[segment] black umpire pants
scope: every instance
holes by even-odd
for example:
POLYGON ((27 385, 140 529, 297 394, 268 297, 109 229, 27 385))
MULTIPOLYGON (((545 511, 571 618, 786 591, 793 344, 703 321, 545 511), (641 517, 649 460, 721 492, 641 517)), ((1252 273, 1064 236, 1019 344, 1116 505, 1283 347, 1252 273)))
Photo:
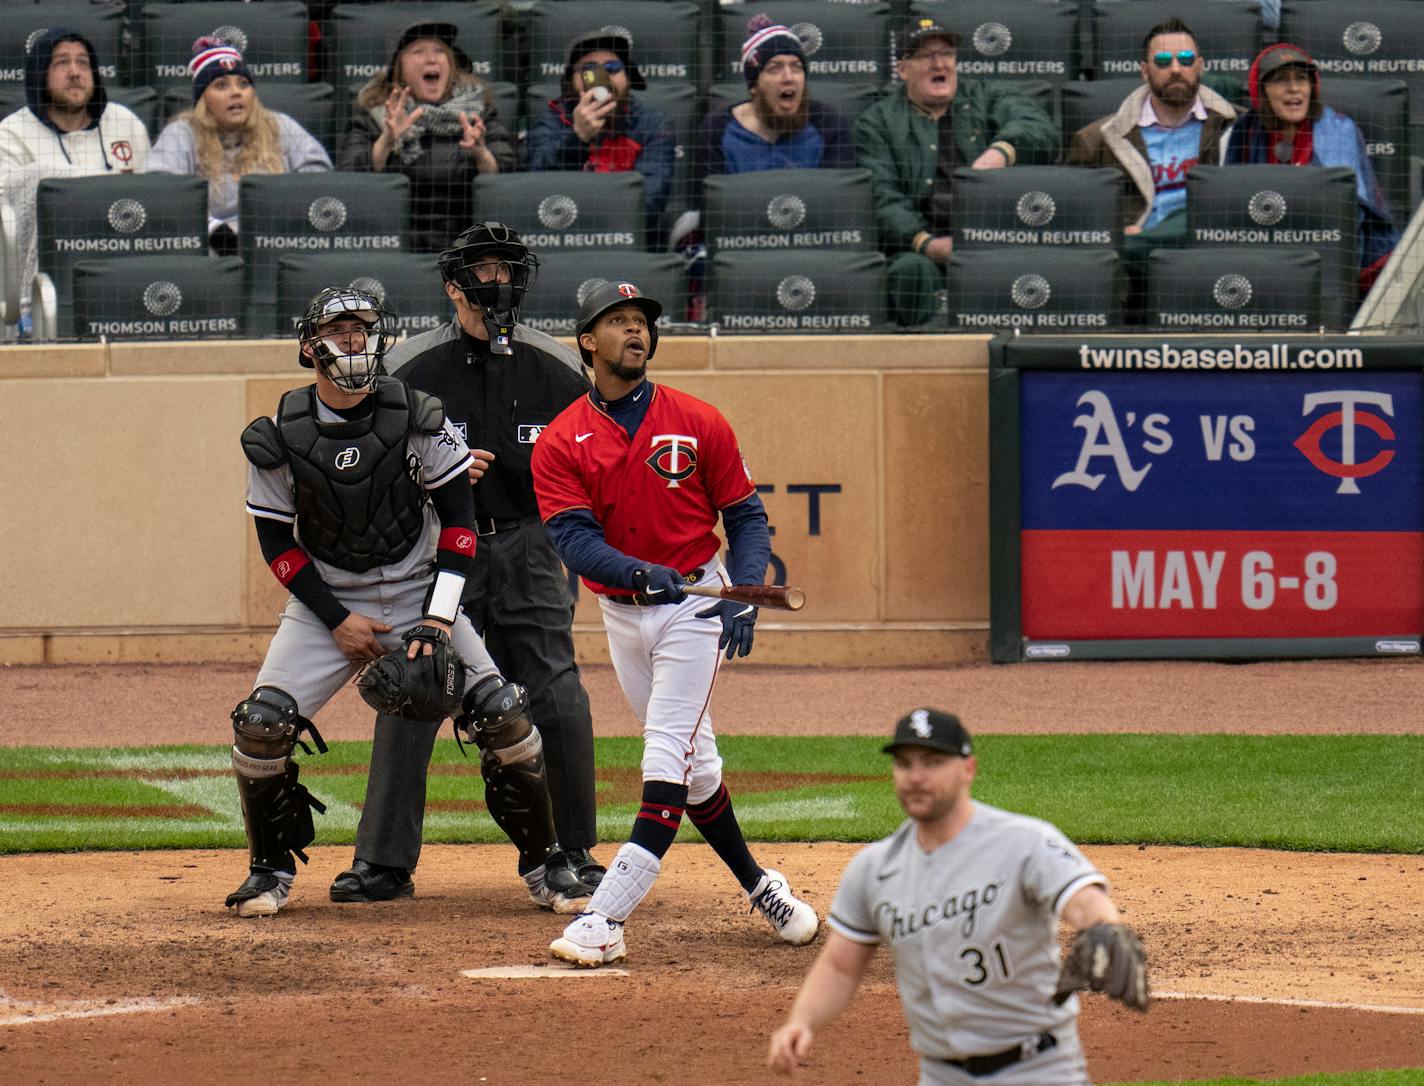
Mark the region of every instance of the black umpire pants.
MULTIPOLYGON (((571 630, 574 602, 565 573, 541 523, 535 520, 516 528, 481 537, 461 604, 504 678, 528 689, 533 721, 541 733, 556 833, 562 848, 590 848, 596 841, 593 732, 588 699, 575 664, 571 630)), ((377 717, 366 797, 357 831, 355 856, 372 863, 410 869, 416 866, 421 848, 428 764, 441 724, 418 724, 384 714, 377 717)))

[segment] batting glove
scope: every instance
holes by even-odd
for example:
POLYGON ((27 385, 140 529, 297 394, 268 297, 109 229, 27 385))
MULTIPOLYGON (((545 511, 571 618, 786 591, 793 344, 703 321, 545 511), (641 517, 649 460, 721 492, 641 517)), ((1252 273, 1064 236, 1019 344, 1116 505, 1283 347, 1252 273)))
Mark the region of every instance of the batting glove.
POLYGON ((729 600, 723 600, 704 610, 697 612, 699 618, 720 618, 722 626, 718 647, 725 650, 727 660, 732 660, 735 655, 746 657, 752 649, 755 623, 758 611, 757 607, 729 600))
POLYGON ((684 579, 679 572, 669 567, 655 565, 633 571, 632 579, 633 585, 640 602, 647 604, 673 604, 682 602, 686 597, 684 589, 684 579))

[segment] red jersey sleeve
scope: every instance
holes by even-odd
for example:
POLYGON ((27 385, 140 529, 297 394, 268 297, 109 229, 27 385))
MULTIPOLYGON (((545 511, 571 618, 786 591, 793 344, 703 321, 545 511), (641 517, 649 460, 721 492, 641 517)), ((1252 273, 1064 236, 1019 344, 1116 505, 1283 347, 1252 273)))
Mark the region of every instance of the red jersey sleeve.
POLYGON ((550 425, 542 432, 534 446, 531 461, 535 494, 542 520, 546 522, 560 513, 575 509, 592 509, 592 503, 573 457, 569 428, 550 425))
POLYGON ((706 482, 709 497, 716 509, 720 510, 744 500, 755 491, 755 484, 731 425, 721 413, 713 409, 708 416, 708 428, 705 437, 710 455, 706 482))

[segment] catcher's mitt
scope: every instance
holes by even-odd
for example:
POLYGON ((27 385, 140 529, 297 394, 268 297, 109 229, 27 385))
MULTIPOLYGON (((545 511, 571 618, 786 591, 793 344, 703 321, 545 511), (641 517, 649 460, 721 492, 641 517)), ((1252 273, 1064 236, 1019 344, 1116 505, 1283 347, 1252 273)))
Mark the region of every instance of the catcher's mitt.
POLYGON ((1098 923, 1077 933, 1064 960, 1053 1000, 1054 1004, 1061 1004, 1076 991, 1086 989, 1107 994, 1132 1009, 1145 1012, 1149 1003, 1145 949, 1135 932, 1126 924, 1098 923))
POLYGON ((432 723, 441 721, 459 711, 464 687, 464 663, 450 642, 448 634, 434 627, 421 625, 408 630, 402 637, 402 648, 390 652, 369 664, 358 677, 357 684, 362 698, 379 712, 397 715, 412 721, 432 723), (406 657, 411 642, 421 642, 433 646, 429 654, 419 653, 412 660, 406 657))

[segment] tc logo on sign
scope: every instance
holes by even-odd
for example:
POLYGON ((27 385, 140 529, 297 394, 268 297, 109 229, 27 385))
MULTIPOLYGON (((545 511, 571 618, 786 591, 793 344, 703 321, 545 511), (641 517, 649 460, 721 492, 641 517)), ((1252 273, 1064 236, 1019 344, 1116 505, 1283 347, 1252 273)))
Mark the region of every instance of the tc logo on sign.
POLYGON ((359 462, 360 452, 358 448, 353 446, 343 450, 335 457, 335 465, 338 469, 345 470, 353 467, 359 462))
POLYGON ((1372 431, 1383 441, 1394 441, 1395 433, 1386 420, 1373 413, 1359 409, 1360 405, 1376 406, 1387 415, 1393 416, 1392 394, 1344 390, 1333 392, 1311 393, 1304 397, 1302 414, 1307 416, 1321 406, 1337 404, 1340 408, 1319 418, 1292 443, 1318 470, 1340 479, 1336 494, 1361 494, 1357 479, 1368 477, 1384 469, 1395 458, 1394 450, 1381 450, 1363 463, 1357 462, 1357 425, 1372 431), (1320 445, 1325 434, 1338 428, 1340 432, 1340 460, 1329 458, 1320 445))
POLYGON ((646 462, 658 475, 667 480, 669 489, 680 488, 680 482, 693 475, 697 466, 697 438, 689 435, 664 434, 652 436, 652 451, 646 462))

